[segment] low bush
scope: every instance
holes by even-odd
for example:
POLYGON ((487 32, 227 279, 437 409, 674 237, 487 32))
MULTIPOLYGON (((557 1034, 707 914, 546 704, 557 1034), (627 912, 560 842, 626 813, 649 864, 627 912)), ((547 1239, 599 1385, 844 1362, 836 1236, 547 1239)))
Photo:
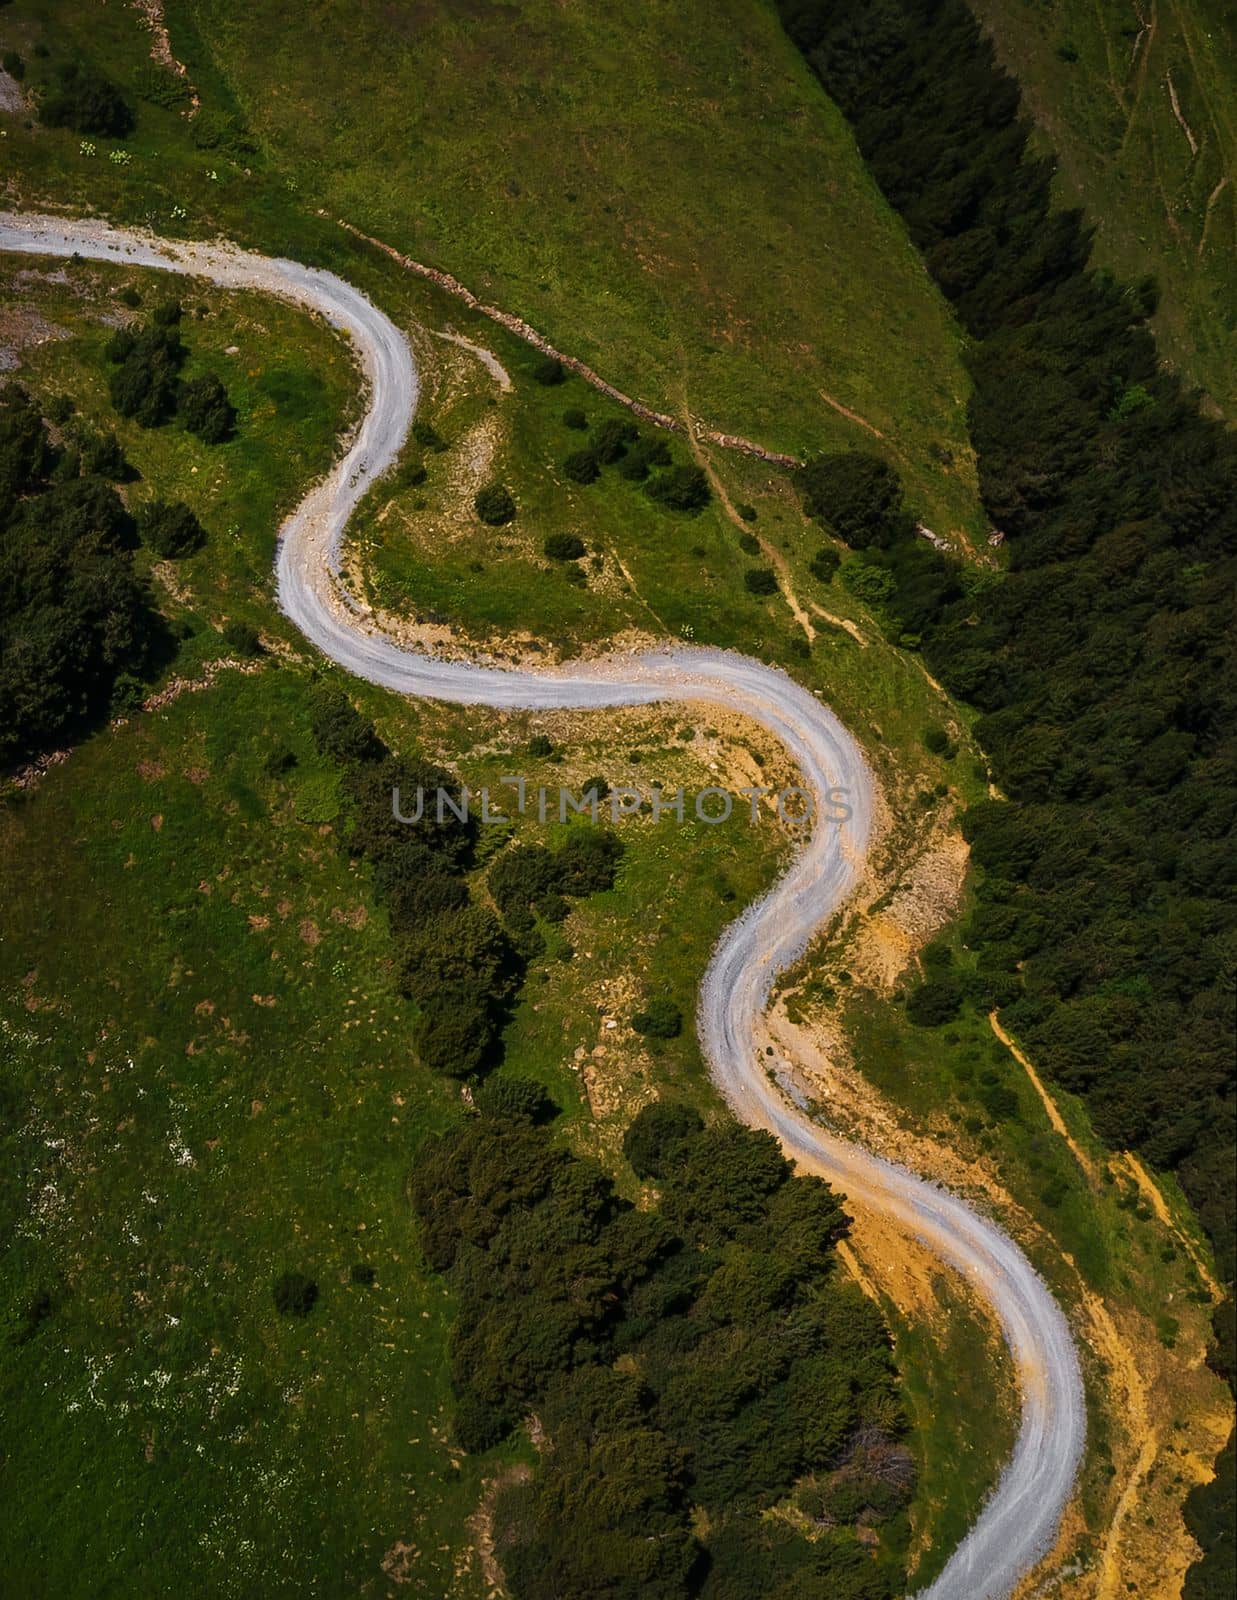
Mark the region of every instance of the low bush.
POLYGON ((177 410, 186 429, 210 445, 223 443, 234 435, 236 414, 221 381, 213 372, 181 385, 177 398, 177 410))
POLYGON ((192 90, 187 78, 158 65, 154 61, 144 64, 135 76, 135 88, 139 98, 167 110, 179 110, 192 101, 192 90))
POLYGON ((570 407, 563 412, 562 419, 563 425, 574 431, 585 431, 588 426, 586 414, 580 407, 570 407))
POLYGON ((909 1020, 917 1026, 935 1027, 957 1018, 963 998, 962 984, 956 979, 943 973, 931 977, 911 991, 907 998, 906 1009, 909 1020))
POLYGON ((665 998, 656 998, 649 1001, 643 1010, 635 1014, 631 1020, 632 1028, 643 1036, 666 1040, 677 1037, 682 1031, 682 1013, 677 1004, 665 998))
POLYGON ((263 648, 258 630, 251 624, 243 621, 229 621, 222 630, 223 642, 232 654, 244 658, 253 658, 263 653, 263 648))
POLYGON ((637 1115, 627 1130, 623 1140, 623 1153, 639 1179, 665 1178, 676 1168, 678 1158, 687 1142, 703 1131, 704 1123, 695 1108, 685 1103, 671 1100, 657 1100, 644 1107, 637 1115))
POLYGON ((305 1317, 311 1312, 319 1297, 318 1285, 312 1280, 300 1272, 284 1272, 273 1284, 273 1298, 277 1311, 284 1316, 305 1317))
POLYGON ((550 1119, 557 1109, 544 1086, 531 1078, 514 1075, 491 1075, 474 1090, 474 1103, 480 1114, 506 1123, 519 1122, 539 1124, 550 1119))
POLYGON ((125 138, 135 125, 134 112, 117 87, 102 73, 82 63, 74 62, 61 67, 56 73, 39 106, 39 120, 47 127, 68 128, 80 133, 125 138))
POLYGON ((559 359, 552 357, 547 357, 534 367, 532 375, 536 382, 545 386, 555 386, 564 382, 566 378, 566 373, 562 363, 559 359))
POLYGON ((341 692, 323 687, 315 695, 311 713, 311 729, 318 752, 346 765, 377 760, 383 753, 383 747, 371 722, 363 716, 341 692))
POLYGON ((195 551, 205 542, 205 531, 193 510, 183 502, 166 503, 157 499, 138 507, 135 517, 138 533, 142 543, 161 559, 178 559, 195 551))
POLYGON ((639 439, 639 431, 635 424, 624 418, 608 418, 594 430, 591 440, 591 447, 599 462, 604 465, 615 463, 626 454, 629 446, 639 439))
POLYGON ((840 564, 840 579, 848 592, 870 606, 883 605, 892 599, 897 589, 897 581, 893 572, 885 568, 867 563, 858 556, 851 556, 840 564))
POLYGON ((506 486, 498 482, 493 482, 478 490, 474 500, 474 508, 481 521, 492 526, 502 526, 513 520, 516 514, 516 503, 506 486))
POLYGON ((257 149, 256 142, 241 119, 235 115, 209 109, 201 109, 190 124, 194 145, 203 150, 219 151, 238 160, 255 153, 257 149))
POLYGON ((749 568, 744 575, 744 584, 749 593, 760 596, 768 596, 777 592, 778 584, 775 572, 770 567, 749 568))
POLYGON ((807 514, 825 521, 851 548, 892 547, 913 528, 913 520, 903 509, 901 478, 883 458, 863 452, 850 451, 822 455, 802 468, 797 478, 807 514))
POLYGON ((436 453, 443 453, 449 448, 448 444, 430 423, 423 421, 419 421, 413 424, 412 435, 416 443, 436 453))
POLYGON ((552 559, 559 561, 574 561, 584 556, 586 549, 584 542, 575 534, 559 531, 546 536, 543 547, 545 554, 552 559))
POLYGON ((652 500, 668 509, 687 512, 697 512, 709 503, 711 492, 707 477, 702 468, 695 465, 682 465, 660 473, 648 481, 646 491, 652 500))
POLYGON ((594 451, 590 449, 582 449, 569 455, 563 463, 563 470, 567 477, 578 484, 585 485, 593 483, 600 475, 600 463, 594 451))

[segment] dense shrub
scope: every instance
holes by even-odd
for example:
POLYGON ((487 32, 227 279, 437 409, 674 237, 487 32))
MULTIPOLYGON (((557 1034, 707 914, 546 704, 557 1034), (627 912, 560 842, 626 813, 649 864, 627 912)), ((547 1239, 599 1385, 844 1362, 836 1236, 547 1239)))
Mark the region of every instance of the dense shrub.
POLYGON ((676 1003, 663 998, 654 998, 639 1012, 632 1016, 631 1023, 634 1030, 644 1036, 665 1040, 676 1037, 682 1032, 682 1013, 676 1003))
POLYGON ((952 1020, 959 1014, 963 996, 962 986, 957 979, 944 975, 932 976, 914 988, 907 997, 906 1008, 909 1019, 918 1026, 935 1027, 952 1020))
POLYGON ((125 673, 134 683, 163 645, 164 630, 132 565, 133 521, 112 488, 100 478, 73 478, 50 484, 57 458, 36 411, 22 391, 11 387, 0 391, 0 759, 9 759, 47 748, 53 738, 108 713, 115 682, 125 673))
POLYGON ((706 474, 698 465, 682 465, 660 473, 649 480, 645 490, 655 502, 671 510, 695 512, 707 505, 711 497, 711 492, 706 474))
POLYGON ((227 622, 222 630, 223 642, 231 654, 245 658, 251 658, 262 654, 263 648, 258 630, 251 623, 234 620, 227 622))
POLYGON ((143 544, 161 559, 178 559, 199 549, 205 541, 205 531, 193 510, 183 502, 166 503, 157 499, 141 505, 136 514, 137 530, 143 544))
MULTIPOLYGON (((787 0, 783 15, 830 93, 852 120, 861 151, 966 329, 970 421, 985 512, 1005 536, 1010 568, 1003 576, 964 575, 913 535, 892 544, 877 530, 897 590, 887 604, 896 625, 921 638, 928 669, 984 713, 975 729, 1006 802, 978 805, 963 822, 978 864, 980 913, 1001 932, 985 937, 979 965, 985 986, 1004 986, 1010 1023, 1046 1074, 1085 1098, 1101 1135, 1177 1172, 1231 1277, 1236 1242, 1231 1168, 1235 1129, 1233 1013, 1225 952, 1234 938, 1234 901, 1224 863, 1235 859, 1230 779, 1237 753, 1229 604, 1237 579, 1237 438, 1201 413, 1158 355, 1148 321, 1158 298, 1149 279, 1125 285, 1089 266, 1090 234, 1079 213, 1053 210, 1050 160, 1031 146, 1019 94, 970 11, 957 0, 894 0, 875 8, 856 0, 787 0)), ((899 500, 887 476, 874 472, 875 522, 886 525, 899 500)))
POLYGON ((612 888, 623 853, 622 843, 612 831, 583 824, 573 827, 557 850, 551 851, 540 845, 517 845, 502 852, 489 869, 488 882, 493 898, 508 921, 534 911, 545 916, 547 904, 562 896, 582 898, 612 888))
POLYGON ((302 1273, 290 1271, 282 1274, 274 1282, 272 1294, 277 1311, 284 1316, 306 1317, 312 1310, 320 1296, 317 1284, 302 1273))
POLYGON ((569 479, 580 484, 589 484, 596 481, 600 473, 600 463, 594 451, 590 449, 582 449, 569 455, 563 462, 563 471, 569 479))
POLYGON ((474 501, 474 508, 481 521, 492 526, 502 526, 513 520, 516 514, 516 503, 506 486, 498 482, 493 482, 485 486, 477 492, 474 501))
POLYGON ((139 98, 167 110, 180 110, 192 101, 192 89, 187 78, 152 61, 144 64, 135 76, 135 88, 139 98))
POLYGON ((571 533, 559 531, 547 536, 543 544, 544 553, 552 559, 560 561, 572 561, 583 557, 586 552, 586 546, 579 536, 571 533))
POLYGON ((240 160, 255 153, 258 148, 255 141, 242 120, 235 115, 203 107, 195 116, 190 125, 193 142, 199 149, 222 152, 235 159, 240 160))
POLYGON ((630 420, 619 418, 608 418, 594 429, 590 443, 592 451, 602 465, 615 463, 626 454, 629 445, 639 438, 639 430, 630 420))
POLYGON ((463 1078, 475 1075, 492 1061, 497 1035, 492 1007, 482 983, 460 982, 439 987, 419 999, 419 1014, 412 1031, 413 1044, 422 1061, 433 1070, 450 1077, 463 1078))
POLYGON ((179 389, 178 374, 187 354, 174 325, 154 323, 148 328, 135 332, 128 329, 119 329, 107 345, 106 356, 117 368, 109 376, 109 388, 113 404, 122 416, 134 418, 142 427, 155 427, 167 421, 175 412, 179 389))
POLYGON ((588 424, 587 417, 584 411, 578 407, 569 407, 563 412, 562 419, 564 425, 568 428, 575 431, 587 431, 588 424))
POLYGON ((639 1171, 660 1178, 661 1201, 654 1209, 635 1209, 618 1195, 609 1176, 526 1124, 479 1117, 422 1144, 409 1184, 424 1253, 449 1282, 460 1309, 451 1344, 457 1440, 487 1450, 532 1409, 553 1442, 529 1479, 502 1492, 493 1512, 507 1586, 516 1600, 556 1594, 612 1600, 687 1600, 706 1581, 715 1597, 824 1594, 880 1600, 903 1591, 895 1554, 880 1557, 859 1545, 847 1517, 872 1530, 902 1509, 914 1474, 905 1450, 886 1485, 832 1497, 845 1546, 802 1537, 787 1521, 762 1515, 803 1481, 825 1481, 858 1439, 888 1462, 900 1448, 901 1408, 881 1314, 852 1286, 832 1279, 834 1252, 848 1221, 827 1184, 794 1176, 771 1136, 728 1124, 708 1130, 688 1107, 645 1108, 624 1141, 639 1171), (766 1549, 771 1528, 781 1542, 773 1554, 766 1549))
POLYGON ((182 384, 177 395, 177 411, 186 429, 201 438, 204 443, 211 445, 224 442, 234 436, 236 415, 221 380, 212 372, 197 379, 182 384))
POLYGON ((81 471, 85 476, 96 476, 116 482, 126 482, 135 475, 114 432, 109 431, 105 433, 83 433, 79 440, 81 471))
POLYGON ((426 421, 418 421, 413 424, 412 434, 415 442, 424 448, 436 453, 443 453, 449 448, 448 444, 431 424, 426 421))
POLYGON ((457 1402, 453 1426, 454 1437, 460 1448, 471 1454, 483 1453, 499 1443, 510 1431, 513 1422, 510 1414, 499 1406, 491 1404, 472 1392, 466 1392, 457 1402))
POLYGON ((823 584, 830 584, 838 570, 841 558, 838 552, 830 546, 822 546, 811 559, 809 563, 809 570, 816 579, 823 584))
POLYGON ((744 585, 749 593, 760 596, 768 596, 778 592, 778 582, 775 572, 768 567, 748 568, 744 575, 744 585))
POLYGON ((1235 1487, 1237 1483, 1237 1463, 1234 1459, 1234 1440, 1232 1435, 1216 1462, 1214 1480, 1193 1486, 1186 1499, 1186 1521, 1205 1558, 1187 1571, 1182 1600, 1225 1600, 1233 1593, 1237 1570, 1237 1554, 1234 1550, 1232 1533, 1235 1517, 1235 1487))
POLYGON ((648 479, 652 467, 669 465, 671 461, 670 450, 664 439, 654 436, 644 436, 631 443, 617 463, 618 475, 628 481, 642 482, 648 479))
POLYGON ((39 117, 45 126, 69 128, 80 133, 123 138, 133 129, 135 122, 133 111, 115 85, 97 69, 75 61, 59 68, 39 104, 39 117))
POLYGON ((346 765, 376 760, 384 751, 372 723, 357 710, 346 696, 334 689, 322 688, 315 693, 311 711, 311 729, 316 746, 320 753, 346 765))
POLYGON ((45 485, 56 464, 57 457, 39 411, 25 389, 15 383, 0 388, 0 522, 10 514, 20 496, 36 492, 45 485))
POLYGON ((566 374, 562 363, 559 359, 552 357, 546 357, 535 366, 532 374, 536 382, 545 386, 555 386, 565 382, 566 374))
POLYGON ((860 452, 844 452, 822 455, 802 468, 797 478, 807 513, 826 522, 852 548, 888 547, 911 531, 912 521, 902 507, 902 485, 896 471, 882 458, 860 452))
POLYGON ((624 852, 622 842, 614 832, 598 827, 580 825, 573 827, 555 853, 558 870, 557 888, 566 895, 581 898, 613 888, 618 867, 624 852))
POLYGON ((507 1123, 523 1122, 537 1124, 552 1118, 557 1109, 544 1086, 533 1079, 521 1076, 494 1074, 482 1082, 474 1092, 474 1104, 482 1115, 507 1123))
POLYGON ((657 1100, 642 1108, 625 1133, 623 1143, 624 1154, 638 1177, 661 1179, 670 1176, 685 1145, 703 1129, 703 1121, 695 1108, 682 1102, 670 1100, 657 1100))

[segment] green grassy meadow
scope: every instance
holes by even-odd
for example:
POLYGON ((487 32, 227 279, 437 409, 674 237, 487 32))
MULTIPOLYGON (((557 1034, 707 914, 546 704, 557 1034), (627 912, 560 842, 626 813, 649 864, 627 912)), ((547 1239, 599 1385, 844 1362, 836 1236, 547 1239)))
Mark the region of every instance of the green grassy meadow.
POLYGON ((452 1312, 441 1285, 421 1267, 402 1192, 419 1137, 453 1117, 452 1091, 414 1061, 386 965, 386 931, 326 827, 297 812, 313 763, 305 734, 307 679, 274 666, 252 677, 225 672, 213 686, 90 742, 1 815, 0 890, 7 911, 0 953, 0 1021, 5 1041, 5 1308, 12 1334, 4 1363, 6 1571, 22 1595, 130 1595, 138 1572, 145 1592, 224 1595, 387 1592, 380 1562, 398 1541, 411 1542, 434 1592, 447 1593, 466 1520, 478 1496, 478 1466, 448 1449, 445 1340, 452 1312), (320 1286, 320 1303, 305 1322, 276 1316, 270 1284, 282 1270, 307 1271, 320 1286), (265 775, 271 745, 285 741, 307 758, 293 785, 265 775), (41 1295, 49 1307, 32 1332, 21 1320, 41 1295), (376 1269, 372 1288, 349 1282, 355 1264, 376 1269))
POLYGON ((1237 75, 1231 43, 1232 14, 1216 0, 1193 0, 1141 8, 1112 0, 1081 8, 1057 0, 977 0, 974 10, 995 38, 999 59, 1018 77, 1028 107, 1057 159, 1058 193, 1063 204, 1081 205, 1095 228, 1095 259, 1128 281, 1152 271, 1163 293, 1155 327, 1160 349, 1190 384, 1201 385, 1229 420, 1237 407, 1237 194, 1232 180, 1237 156, 1237 75))
MULTIPOLYGON (((976 532, 980 526, 964 412, 968 387, 951 318, 862 164, 840 115, 818 91, 767 5, 625 7, 610 2, 574 12, 539 0, 513 15, 501 6, 390 11, 373 4, 316 7, 312 26, 291 28, 277 4, 173 3, 166 8, 172 45, 210 108, 244 115, 259 147, 241 160, 196 151, 183 117, 143 103, 128 166, 105 171, 110 151, 81 159, 73 135, 13 128, 27 196, 80 197, 110 212, 189 232, 216 230, 327 263, 342 250, 335 215, 459 277, 641 399, 794 453, 868 442, 891 451, 922 493, 933 527, 976 532)), ((133 82, 150 38, 130 9, 16 0, 0 29, 28 52, 42 27, 59 48, 80 47, 123 84, 133 82)))

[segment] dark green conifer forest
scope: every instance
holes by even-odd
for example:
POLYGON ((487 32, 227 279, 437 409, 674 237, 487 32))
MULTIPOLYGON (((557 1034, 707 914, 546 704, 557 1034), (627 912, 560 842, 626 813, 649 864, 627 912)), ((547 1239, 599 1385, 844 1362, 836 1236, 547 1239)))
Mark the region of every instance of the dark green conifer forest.
MULTIPOLYGON (((1104 1138, 1176 1173, 1210 1234, 1225 1278, 1234 1276, 1234 811, 1237 801, 1231 603, 1237 583, 1237 442, 1160 363, 1147 320, 1157 300, 1153 281, 1126 284, 1089 265, 1090 236, 1081 214, 1052 207, 1052 161, 1033 153, 1018 91, 962 0, 782 0, 784 24, 852 124, 863 155, 972 339, 966 355, 974 386, 969 415, 986 512, 1008 541, 1008 572, 965 573, 916 537, 884 470, 857 460, 847 472, 819 463, 803 475, 806 505, 889 576, 887 608, 893 627, 953 693, 982 710, 976 730, 1004 798, 973 808, 964 823, 979 873, 979 903, 965 934, 979 955, 975 1000, 1001 1011, 1050 1078, 1084 1097, 1104 1138)), ((1192 1498, 1192 1524, 1210 1559, 1191 1570, 1190 1597, 1230 1591, 1233 1573, 1232 1492, 1222 1479, 1192 1498)), ((1217 1366, 1232 1375, 1232 1300, 1219 1313, 1217 1366)))

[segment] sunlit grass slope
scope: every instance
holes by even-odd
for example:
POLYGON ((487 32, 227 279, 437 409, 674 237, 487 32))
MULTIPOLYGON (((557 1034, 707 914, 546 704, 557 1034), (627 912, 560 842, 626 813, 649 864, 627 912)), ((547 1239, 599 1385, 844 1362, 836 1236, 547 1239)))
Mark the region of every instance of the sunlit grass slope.
POLYGON ((795 453, 838 442, 876 444, 871 428, 928 492, 942 524, 974 524, 974 490, 963 417, 967 388, 952 320, 863 166, 847 128, 784 37, 771 7, 745 0, 563 6, 552 0, 389 7, 373 0, 315 3, 294 27, 280 0, 187 0, 170 8, 173 43, 221 74, 268 153, 304 196, 418 258, 452 272, 642 399, 795 453))

